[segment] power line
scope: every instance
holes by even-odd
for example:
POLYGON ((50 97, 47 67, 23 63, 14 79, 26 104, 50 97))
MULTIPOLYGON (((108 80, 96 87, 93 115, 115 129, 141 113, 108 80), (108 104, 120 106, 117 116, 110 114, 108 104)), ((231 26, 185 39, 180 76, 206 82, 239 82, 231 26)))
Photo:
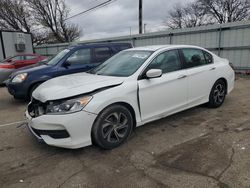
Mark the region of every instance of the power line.
POLYGON ((89 12, 95 10, 106 6, 116 1, 117 0, 110 0, 106 1, 97 5, 86 10, 71 16, 65 19, 64 21, 71 19, 78 16, 89 12))
MULTIPOLYGON (((65 21, 71 19, 80 15, 85 14, 98 9, 106 6, 109 5, 114 2, 118 0, 109 0, 107 1, 106 1, 97 5, 86 10, 71 16, 63 20, 65 21)), ((41 26, 41 27, 34 29, 31 31, 35 31, 40 29, 47 28, 46 26, 41 26)))

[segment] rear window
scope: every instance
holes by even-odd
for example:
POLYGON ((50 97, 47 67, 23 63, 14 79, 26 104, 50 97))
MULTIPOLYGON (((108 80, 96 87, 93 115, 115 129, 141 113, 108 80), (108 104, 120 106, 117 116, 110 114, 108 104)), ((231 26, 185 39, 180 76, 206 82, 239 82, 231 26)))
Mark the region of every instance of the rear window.
POLYGON ((106 47, 97 47, 99 48, 94 48, 95 59, 96 58, 98 60, 105 60, 111 57, 111 52, 110 48, 106 47))
POLYGON ((186 48, 187 49, 182 49, 182 51, 185 61, 185 68, 197 67, 199 66, 206 65, 207 63, 205 59, 205 57, 202 50, 198 49, 186 48))
POLYGON ((9 59, 13 60, 12 61, 20 60, 24 60, 24 56, 15 56, 9 59))
POLYGON ((207 64, 209 64, 213 63, 213 56, 209 53, 205 51, 203 51, 205 58, 207 64))

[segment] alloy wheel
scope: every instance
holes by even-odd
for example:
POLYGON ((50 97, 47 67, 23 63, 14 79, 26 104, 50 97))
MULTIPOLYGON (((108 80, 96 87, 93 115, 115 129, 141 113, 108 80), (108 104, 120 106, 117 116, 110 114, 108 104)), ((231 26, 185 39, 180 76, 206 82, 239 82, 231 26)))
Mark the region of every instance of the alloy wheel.
POLYGON ((120 112, 114 112, 106 117, 102 126, 102 136, 107 142, 112 143, 116 143, 123 139, 126 135, 129 127, 128 123, 128 119, 126 115, 124 113, 120 112))
POLYGON ((220 84, 217 84, 214 90, 214 96, 213 94, 214 100, 214 101, 216 104, 220 104, 224 101, 225 95, 225 89, 224 85, 223 85, 219 83, 220 84))

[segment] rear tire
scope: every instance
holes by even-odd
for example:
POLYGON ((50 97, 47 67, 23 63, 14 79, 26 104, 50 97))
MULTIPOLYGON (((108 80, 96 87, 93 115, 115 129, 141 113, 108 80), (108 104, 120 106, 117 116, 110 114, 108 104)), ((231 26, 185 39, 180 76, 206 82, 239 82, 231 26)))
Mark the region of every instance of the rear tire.
POLYGON ((212 108, 217 108, 221 106, 224 102, 226 96, 227 88, 226 90, 226 85, 225 81, 224 81, 220 79, 221 80, 217 80, 214 85, 210 93, 209 98, 208 106, 212 108))
POLYGON ((103 110, 98 116, 93 126, 92 131, 92 135, 93 143, 94 143, 103 149, 112 149, 119 146, 127 140, 127 139, 130 135, 133 129, 133 118, 131 112, 125 107, 121 105, 113 105, 103 110))

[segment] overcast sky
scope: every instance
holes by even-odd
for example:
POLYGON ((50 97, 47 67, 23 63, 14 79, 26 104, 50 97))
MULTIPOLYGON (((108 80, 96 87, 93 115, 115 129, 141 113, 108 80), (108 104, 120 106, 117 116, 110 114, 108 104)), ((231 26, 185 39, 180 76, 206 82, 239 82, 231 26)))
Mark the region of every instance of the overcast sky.
MULTIPOLYGON (((115 2, 107 6, 80 16, 73 18, 68 21, 79 25, 83 32, 83 37, 82 35, 81 40, 90 39, 102 38, 115 36, 130 35, 130 26, 132 29, 132 34, 138 34, 138 0, 116 0, 115 2)), ((177 3, 184 4, 193 0, 143 0, 143 22, 147 24, 146 30, 151 31, 156 31, 162 29, 163 22, 167 15, 167 12, 177 3)), ((71 11, 69 15, 73 15, 88 9, 101 3, 107 0, 66 0, 67 5, 69 6, 71 11)))

